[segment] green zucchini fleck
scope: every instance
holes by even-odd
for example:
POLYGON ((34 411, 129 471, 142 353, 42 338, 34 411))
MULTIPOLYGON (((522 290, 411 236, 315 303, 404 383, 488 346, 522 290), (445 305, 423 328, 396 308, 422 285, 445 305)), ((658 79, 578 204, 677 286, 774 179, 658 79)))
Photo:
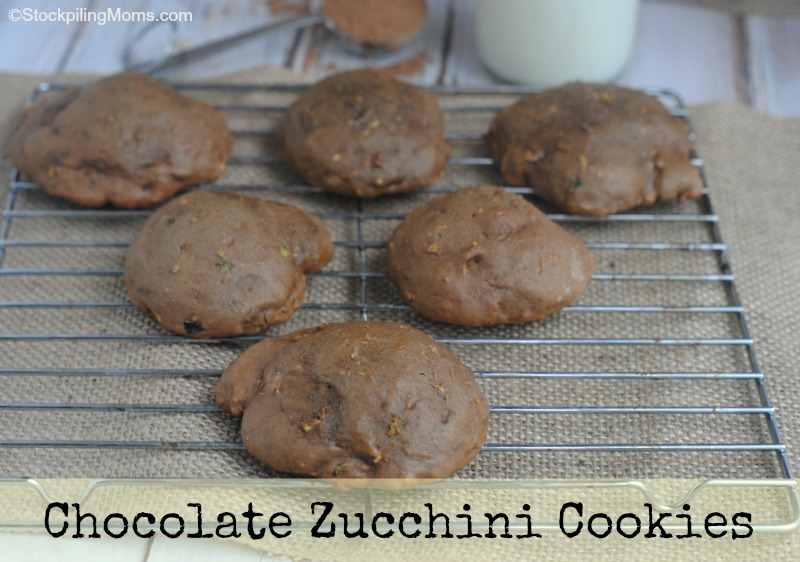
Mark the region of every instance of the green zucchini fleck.
POLYGON ((224 261, 216 263, 216 268, 219 272, 224 273, 230 272, 235 266, 232 262, 228 261, 224 261))

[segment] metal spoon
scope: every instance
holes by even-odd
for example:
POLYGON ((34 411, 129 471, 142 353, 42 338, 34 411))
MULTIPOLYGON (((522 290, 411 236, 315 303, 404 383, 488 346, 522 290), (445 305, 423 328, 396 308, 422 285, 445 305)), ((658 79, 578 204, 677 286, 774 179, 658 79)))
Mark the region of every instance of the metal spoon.
POLYGON ((310 0, 307 13, 271 22, 267 24, 190 49, 172 54, 177 40, 177 23, 170 22, 170 37, 165 56, 161 58, 134 64, 134 50, 147 36, 163 22, 154 22, 141 30, 125 47, 122 58, 125 69, 147 74, 152 74, 205 57, 240 44, 258 36, 281 30, 299 29, 322 23, 328 30, 335 34, 347 49, 362 55, 373 55, 387 53, 390 49, 384 46, 366 43, 354 37, 349 36, 338 30, 334 22, 322 15, 322 5, 324 0, 310 0))

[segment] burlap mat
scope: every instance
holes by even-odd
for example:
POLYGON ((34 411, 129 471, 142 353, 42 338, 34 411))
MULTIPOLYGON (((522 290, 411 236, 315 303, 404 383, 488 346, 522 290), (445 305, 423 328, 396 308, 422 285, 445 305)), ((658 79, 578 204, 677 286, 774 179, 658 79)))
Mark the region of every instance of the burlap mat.
MULTIPOLYGON (((800 121, 773 118, 731 104, 712 104, 690 110, 715 203, 783 435, 791 452, 800 437, 797 414, 800 397, 791 382, 798 355, 791 339, 798 329, 799 227, 794 215, 800 204, 797 189, 800 121)), ((239 353, 238 346, 130 341, 11 341, 0 341, 1 367, 15 369, 73 369, 90 372, 79 377, 4 375, 3 402, 211 404, 217 372, 239 353), (92 376, 90 369, 175 370, 176 376, 92 376), (181 374, 209 371, 209 377, 181 374)), ((762 416, 644 414, 628 415, 556 413, 537 416, 494 415, 489 440, 495 443, 763 443, 771 440, 762 416)), ((531 454, 486 453, 458 476, 545 478, 765 477, 780 475, 773 453, 573 452, 547 451, 531 454)), ((476 370, 739 372, 749 368, 742 346, 458 346, 452 349, 476 370)), ((270 473, 241 450, 177 451, 166 448, 160 450, 31 448, 2 449, 0 474, 42 477, 259 477, 270 473)), ((753 381, 540 379, 532 381, 480 381, 493 404, 548 406, 731 406, 759 404, 753 381)), ((238 424, 226 414, 195 412, 172 414, 156 412, 28 412, 0 411, 0 434, 8 440, 94 440, 180 442, 237 442, 238 424)), ((467 336, 557 338, 741 338, 734 320, 717 315, 565 313, 542 324, 480 332, 437 326, 409 313, 373 313, 373 318, 406 321, 441 337, 467 336)), ((0 315, 0 333, 162 334, 154 324, 129 308, 3 309, 0 315)), ((126 301, 118 275, 99 276, 3 276, 0 280, 0 301, 126 301)), ((722 283, 675 284, 595 282, 580 304, 703 306, 730 304, 722 283)), ((11 239, 130 241, 142 218, 76 221, 51 217, 15 219, 11 239)), ((601 272, 703 275, 716 269, 714 252, 641 252, 594 249, 601 272)), ((593 243, 622 241, 711 242, 710 232, 704 223, 631 222, 603 226, 570 222, 566 226, 593 243)), ((8 247, 4 267, 120 269, 125 248, 113 246, 101 249, 8 247)), ((270 182, 295 184, 299 180, 280 165, 241 163, 230 167, 220 182, 233 187, 270 182)), ((40 77, 6 76, 0 77, 0 122, 5 128, 40 77)), ((306 302, 346 303, 358 297, 357 279, 316 279, 311 282, 306 302)), ((238 92, 192 91, 202 99, 242 104, 286 104, 294 95, 249 91, 238 92)), ((442 183, 452 186, 501 181, 492 167, 450 166, 442 183)), ((316 322, 357 319, 358 310, 305 311, 271 333, 284 333, 316 322)), ((325 194, 267 194, 321 212, 342 211, 349 203, 325 194)), ((225 112, 234 130, 270 128, 277 113, 235 110, 225 112)), ((34 190, 23 190, 15 210, 69 210, 74 208, 34 190)), ((367 203, 367 212, 405 211, 432 197, 425 193, 367 203)), ((469 116, 458 112, 448 113, 449 130, 483 130, 494 113, 490 111, 469 116)), ((254 83, 298 80, 282 69, 258 69, 227 79, 254 83)), ((275 149, 270 140, 238 137, 234 155, 241 158, 275 149)), ((389 282, 378 279, 368 282, 369 299, 376 302, 400 302, 389 282)), ((384 240, 397 221, 366 221, 365 239, 384 240)), ((339 248, 331 269, 352 270, 358 265, 357 251, 339 248)), ((354 222, 328 219, 335 240, 354 239, 354 222)), ((678 207, 666 206, 653 212, 700 214, 696 201, 678 207)), ((367 251, 369 269, 381 270, 382 251, 367 251)), ((485 103, 487 99, 443 98, 444 105, 485 103)), ((481 145, 459 147, 460 155, 481 155, 481 145)), ((9 162, 1 162, 0 177, 9 178, 9 162)), ((5 202, 6 178, 0 186, 0 196, 5 202)))

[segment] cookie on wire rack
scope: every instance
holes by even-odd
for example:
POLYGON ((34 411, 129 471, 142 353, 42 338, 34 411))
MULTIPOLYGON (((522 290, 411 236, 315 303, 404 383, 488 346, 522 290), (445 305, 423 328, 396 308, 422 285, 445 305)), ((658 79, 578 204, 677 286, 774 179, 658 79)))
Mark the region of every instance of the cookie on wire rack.
POLYGON ((122 208, 152 207, 189 186, 215 180, 223 173, 234 143, 222 116, 211 106, 183 95, 168 86, 140 74, 128 72, 105 78, 80 88, 45 93, 35 104, 24 112, 22 121, 8 142, 8 155, 18 169, 32 177, 47 193, 87 207, 100 207, 108 204, 122 208))
POLYGON ((660 201, 682 200, 701 197, 703 184, 700 172, 690 161, 694 148, 688 137, 689 127, 683 120, 670 114, 657 99, 641 91, 611 85, 574 82, 526 97, 500 112, 491 124, 487 139, 490 153, 509 185, 532 187, 541 198, 570 213, 597 216, 613 214, 642 205, 652 205, 660 201))
POLYGON ((270 326, 288 319, 299 307, 304 297, 307 273, 319 271, 333 258, 333 244, 323 220, 291 205, 227 193, 194 191, 173 199, 150 216, 127 251, 124 270, 124 281, 129 297, 135 306, 171 332, 197 338, 210 338, 255 334, 270 326))
POLYGON ((450 146, 444 138, 442 118, 435 95, 414 86, 402 83, 376 70, 366 69, 339 73, 314 85, 291 106, 279 126, 282 152, 289 166, 312 184, 330 192, 348 196, 371 197, 408 191, 428 184, 442 173, 450 155, 450 146))
POLYGON ((541 320, 579 299, 588 285, 595 270, 595 263, 582 241, 551 220, 523 197, 510 193, 502 187, 481 186, 454 191, 412 211, 398 227, 388 243, 386 258, 389 275, 408 304, 422 315, 435 321, 470 326, 484 326, 541 320))
POLYGON ((251 454, 277 471, 320 478, 352 479, 357 478, 423 479, 448 477, 477 457, 488 434, 489 405, 469 368, 459 361, 446 347, 420 331, 399 323, 370 321, 329 324, 301 330, 279 338, 263 340, 247 349, 225 369, 216 389, 216 404, 242 419, 241 432, 244 445, 251 454))

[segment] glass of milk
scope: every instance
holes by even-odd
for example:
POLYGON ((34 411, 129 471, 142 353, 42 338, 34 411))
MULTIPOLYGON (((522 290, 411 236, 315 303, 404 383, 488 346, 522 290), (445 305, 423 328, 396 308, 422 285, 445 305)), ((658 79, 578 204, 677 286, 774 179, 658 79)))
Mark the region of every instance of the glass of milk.
POLYGON ((635 36, 639 0, 477 0, 475 26, 476 45, 479 57, 489 70, 503 80, 542 87, 554 86, 570 80, 593 82, 609 81, 622 72, 630 56, 635 36))

